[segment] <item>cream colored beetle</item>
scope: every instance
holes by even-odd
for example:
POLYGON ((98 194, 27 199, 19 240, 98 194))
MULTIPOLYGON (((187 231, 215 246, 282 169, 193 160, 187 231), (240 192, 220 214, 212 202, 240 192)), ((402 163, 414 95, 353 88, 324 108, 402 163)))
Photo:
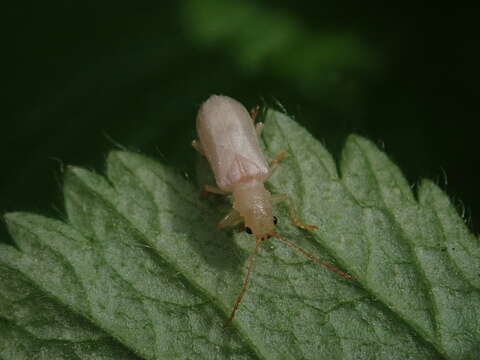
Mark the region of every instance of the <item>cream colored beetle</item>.
POLYGON ((290 197, 286 194, 279 194, 273 195, 265 188, 264 184, 271 175, 281 160, 287 156, 286 151, 282 152, 273 159, 269 166, 260 148, 258 139, 264 126, 261 122, 254 125, 254 119, 241 103, 227 96, 213 95, 201 105, 196 120, 199 139, 192 142, 193 147, 206 157, 213 171, 218 188, 205 184, 205 191, 224 195, 233 194, 233 208, 217 225, 222 228, 244 222, 247 233, 253 234, 256 239, 256 246, 250 260, 247 273, 240 294, 237 298, 225 326, 230 324, 246 291, 257 254, 263 241, 271 237, 275 237, 306 256, 315 262, 348 279, 353 279, 353 277, 331 265, 323 262, 295 244, 286 239, 275 231, 275 226, 277 221, 272 212, 272 204, 281 201, 287 201, 289 206, 289 213, 293 224, 301 228, 314 232, 318 227, 302 223, 296 216, 290 197))

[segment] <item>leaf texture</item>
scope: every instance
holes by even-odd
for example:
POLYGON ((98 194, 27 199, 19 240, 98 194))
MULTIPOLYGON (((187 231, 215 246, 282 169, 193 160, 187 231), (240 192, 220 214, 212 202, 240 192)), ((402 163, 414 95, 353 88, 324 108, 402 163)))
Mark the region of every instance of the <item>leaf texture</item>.
POLYGON ((315 255, 346 270, 358 279, 353 283, 320 267, 274 239, 267 240, 260 252, 250 288, 231 327, 222 328, 243 281, 246 261, 255 244, 247 234, 234 231, 220 231, 216 227, 225 205, 221 200, 200 200, 197 187, 173 170, 139 154, 115 150, 108 156, 106 175, 102 176, 81 168, 71 167, 66 172, 64 190, 67 216, 64 222, 26 213, 8 213, 5 219, 18 248, 0 245, 0 359, 26 359, 37 353, 46 358, 138 359, 473 359, 480 351, 480 251, 478 238, 471 234, 445 194, 433 182, 423 181, 415 194, 397 167, 371 142, 359 136, 349 136, 338 167, 327 150, 304 129, 281 113, 269 110, 263 135, 266 154, 271 157, 285 149, 289 153, 267 185, 274 192, 292 195, 301 218, 320 227, 314 234, 302 232, 289 224, 286 208, 282 204, 276 207, 280 232, 315 255))

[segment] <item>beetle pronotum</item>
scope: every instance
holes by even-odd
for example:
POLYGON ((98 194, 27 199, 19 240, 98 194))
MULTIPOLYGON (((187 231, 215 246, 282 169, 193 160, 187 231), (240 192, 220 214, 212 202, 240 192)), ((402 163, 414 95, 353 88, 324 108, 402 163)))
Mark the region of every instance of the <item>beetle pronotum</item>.
POLYGON ((280 153, 268 164, 260 148, 258 139, 264 126, 260 122, 255 125, 255 115, 251 116, 244 106, 237 101, 227 96, 213 95, 202 104, 197 115, 196 123, 199 140, 194 140, 192 146, 206 157, 213 171, 217 186, 205 185, 204 191, 224 195, 233 194, 233 209, 217 224, 221 228, 232 226, 244 222, 246 232, 256 237, 256 246, 250 258, 247 272, 240 293, 237 297, 230 315, 224 326, 228 326, 233 319, 247 288, 260 246, 264 240, 274 237, 301 253, 316 263, 348 279, 354 279, 352 276, 329 264, 323 262, 297 245, 291 242, 276 232, 275 227, 278 219, 272 215, 272 204, 285 200, 289 206, 289 215, 294 225, 300 228, 313 232, 318 227, 304 223, 297 218, 290 196, 286 194, 277 194, 273 195, 265 188, 264 184, 272 174, 279 162, 288 155, 285 151, 280 153))

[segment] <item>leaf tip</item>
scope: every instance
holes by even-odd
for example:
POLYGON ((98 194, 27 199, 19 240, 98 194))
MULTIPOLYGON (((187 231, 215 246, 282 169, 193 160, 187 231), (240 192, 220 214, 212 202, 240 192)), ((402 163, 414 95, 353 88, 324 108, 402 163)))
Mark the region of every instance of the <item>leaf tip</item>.
POLYGON ((107 156, 107 163, 114 161, 121 161, 126 157, 128 153, 127 151, 119 150, 113 150, 109 152, 107 156))
POLYGON ((372 148, 377 149, 378 147, 369 139, 365 137, 355 133, 351 133, 353 134, 348 135, 346 141, 346 147, 348 147, 354 145, 366 148, 372 148))
POLYGON ((290 116, 284 111, 285 112, 280 111, 270 108, 268 108, 265 118, 266 118, 266 123, 269 124, 267 123, 271 121, 278 122, 283 122, 281 121, 288 122, 294 122, 294 121, 291 116, 290 116))
POLYGON ((71 175, 79 175, 84 171, 86 171, 83 168, 71 165, 67 165, 65 170, 65 174, 66 176, 71 175))
POLYGON ((91 185, 92 181, 98 180, 99 176, 93 171, 89 170, 85 168, 74 166, 67 166, 64 176, 64 189, 68 188, 72 184, 78 182, 91 185))
POLYGON ((418 199, 421 204, 424 204, 429 203, 432 198, 441 195, 443 196, 444 194, 443 190, 440 189, 437 184, 435 184, 432 180, 424 178, 420 180, 418 187, 418 199))
POLYGON ((16 211, 14 212, 10 212, 3 214, 3 218, 7 226, 8 227, 17 223, 21 222, 30 214, 28 213, 16 211))
POLYGON ((25 212, 17 211, 15 212, 11 212, 3 214, 3 219, 5 223, 9 233, 14 237, 15 230, 19 228, 19 227, 30 228, 35 226, 37 220, 43 216, 31 213, 25 212))
POLYGON ((354 158, 357 152, 361 152, 366 146, 370 147, 372 145, 369 140, 357 134, 353 133, 348 135, 345 141, 345 144, 342 149, 342 160, 340 164, 343 173, 346 165, 347 159, 354 158))
POLYGON ((125 165, 126 164, 131 164, 139 161, 143 161, 145 160, 145 156, 136 152, 120 150, 113 150, 108 154, 107 159, 107 168, 114 164, 120 163, 125 165))
POLYGON ((419 188, 424 188, 428 189, 430 188, 434 188, 438 190, 440 190, 436 184, 430 179, 426 178, 421 178, 419 184, 419 188))

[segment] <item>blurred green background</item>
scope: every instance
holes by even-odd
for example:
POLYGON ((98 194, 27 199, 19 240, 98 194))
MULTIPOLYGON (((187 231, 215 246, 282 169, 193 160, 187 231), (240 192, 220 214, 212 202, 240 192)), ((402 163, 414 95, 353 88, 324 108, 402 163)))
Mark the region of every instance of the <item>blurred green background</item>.
MULTIPOLYGON (((25 210, 56 215, 62 211, 61 170, 66 163, 102 170, 105 155, 117 143, 153 156, 179 170, 192 174, 195 155, 189 144, 195 135, 194 118, 198 105, 212 93, 228 94, 250 107, 263 101, 272 104, 277 100, 338 157, 346 136, 353 132, 367 136, 384 147, 414 184, 422 177, 432 178, 450 194, 473 229, 479 231, 480 201, 476 123, 479 116, 478 92, 480 56, 477 31, 479 10, 436 4, 435 8, 378 2, 233 1, 185 0, 181 1, 141 1, 137 2, 81 1, 13 2, 3 5, 4 40, 2 46, 4 103, 1 115, 0 140, 2 167, 0 181, 0 211, 25 210)), ((0 238, 7 239, 5 227, 1 225, 0 238)))

